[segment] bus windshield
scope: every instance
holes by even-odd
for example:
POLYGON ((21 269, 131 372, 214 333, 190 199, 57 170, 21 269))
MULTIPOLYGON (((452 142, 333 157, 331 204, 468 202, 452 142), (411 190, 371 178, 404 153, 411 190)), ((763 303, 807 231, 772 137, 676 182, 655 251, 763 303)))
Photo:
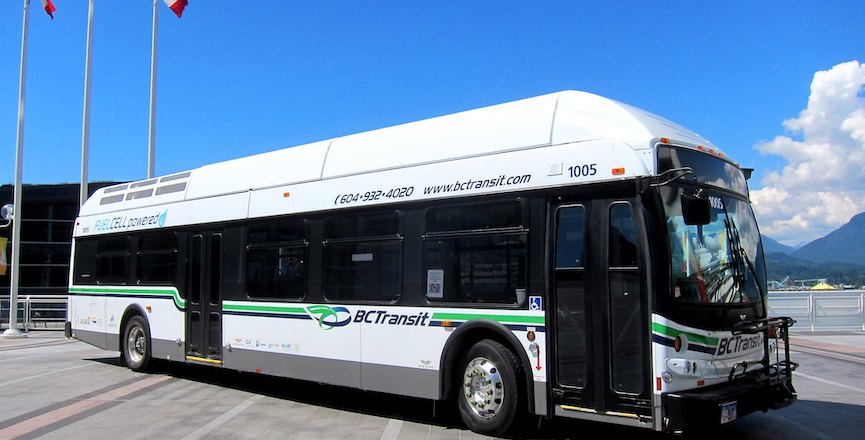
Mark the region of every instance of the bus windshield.
POLYGON ((704 225, 686 225, 682 215, 681 195, 685 191, 695 192, 693 187, 666 186, 661 188, 669 237, 668 242, 671 253, 672 281, 672 294, 675 300, 694 303, 721 304, 746 303, 761 301, 765 295, 766 275, 760 236, 752 209, 746 201, 736 198, 704 191, 703 196, 708 196, 711 204, 711 215, 709 223, 704 225))

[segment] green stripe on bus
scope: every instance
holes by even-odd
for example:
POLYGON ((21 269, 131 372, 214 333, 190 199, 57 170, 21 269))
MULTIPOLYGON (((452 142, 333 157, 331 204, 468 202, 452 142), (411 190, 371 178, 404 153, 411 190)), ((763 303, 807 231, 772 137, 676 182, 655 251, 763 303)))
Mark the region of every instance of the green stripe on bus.
POLYGON ((301 307, 291 307, 273 306, 253 305, 231 304, 227 304, 223 303, 223 310, 234 311, 262 312, 273 313, 297 313, 306 314, 306 310, 301 307))
POLYGON ((432 316, 432 320, 455 320, 466 321, 474 319, 487 319, 499 322, 545 325, 545 321, 544 317, 526 316, 497 315, 487 314, 450 313, 434 313, 432 316))
POLYGON ((705 336, 680 330, 657 323, 652 323, 652 329, 654 332, 674 338, 682 333, 690 342, 700 343, 705 345, 714 347, 718 345, 719 339, 717 338, 705 336))
POLYGON ((176 305, 181 309, 185 307, 185 300, 179 296, 179 293, 173 289, 132 289, 116 287, 72 287, 69 291, 74 294, 96 294, 109 295, 113 294, 126 295, 155 296, 168 296, 172 297, 176 305))

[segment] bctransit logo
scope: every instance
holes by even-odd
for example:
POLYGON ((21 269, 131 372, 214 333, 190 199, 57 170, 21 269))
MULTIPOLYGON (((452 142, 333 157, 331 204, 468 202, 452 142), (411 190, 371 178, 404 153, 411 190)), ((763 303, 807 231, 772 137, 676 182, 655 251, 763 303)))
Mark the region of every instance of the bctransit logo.
POLYGON ((313 305, 306 308, 322 329, 330 330, 336 327, 343 327, 352 322, 360 324, 390 325, 403 326, 430 326, 430 314, 426 311, 407 314, 393 313, 386 310, 376 309, 371 310, 359 309, 353 314, 345 307, 339 306, 333 307, 325 305, 313 305))
POLYGON ((345 326, 351 322, 351 315, 347 308, 340 306, 336 307, 332 307, 324 305, 314 305, 306 308, 308 311, 315 316, 315 318, 318 322, 320 327, 326 330, 330 330, 336 327, 340 327, 345 326))

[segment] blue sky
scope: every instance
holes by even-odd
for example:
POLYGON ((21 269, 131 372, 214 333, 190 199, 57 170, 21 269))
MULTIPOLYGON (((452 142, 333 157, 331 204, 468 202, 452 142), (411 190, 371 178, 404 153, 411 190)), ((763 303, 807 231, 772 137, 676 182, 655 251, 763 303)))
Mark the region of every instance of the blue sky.
MULTIPOLYGON (((610 5, 584 1, 503 2, 499 1, 337 2, 192 0, 180 20, 160 1, 157 104, 156 175, 167 174, 223 160, 566 89, 586 90, 644 108, 695 130, 725 150, 735 161, 757 170, 751 182, 763 232, 788 244, 808 241, 831 231, 865 208, 865 173, 854 170, 817 188, 802 186, 811 175, 832 174, 829 169, 815 170, 809 151, 835 137, 819 135, 829 129, 853 140, 823 154, 865 159, 865 133, 858 144, 859 111, 865 118, 865 24, 865 1, 769 2, 620 1, 610 5), (814 92, 815 74, 826 72, 824 85, 842 83, 854 94, 838 107, 830 85, 814 92), (846 111, 822 130, 813 117, 842 106, 846 111)), ((93 48, 89 173, 91 180, 135 180, 147 177, 147 158, 152 0, 96 1, 93 48)), ((54 0, 57 10, 52 21, 34 0, 30 10, 25 114, 23 179, 27 183, 79 182, 80 169, 87 0, 54 0)), ((4 0, 0 6, 0 183, 13 182, 23 0, 4 0)))

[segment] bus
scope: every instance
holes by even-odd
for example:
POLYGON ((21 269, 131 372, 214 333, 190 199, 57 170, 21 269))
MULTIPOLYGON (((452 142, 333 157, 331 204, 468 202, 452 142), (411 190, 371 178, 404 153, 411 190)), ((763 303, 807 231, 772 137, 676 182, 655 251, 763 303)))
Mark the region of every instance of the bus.
POLYGON ((676 433, 727 423, 752 412, 782 408, 796 401, 787 337, 792 318, 768 316, 766 271, 759 229, 748 197, 747 172, 710 142, 686 128, 635 107, 586 92, 564 91, 212 164, 184 172, 100 188, 83 205, 74 227, 67 324, 70 336, 103 349, 117 351, 131 369, 145 372, 154 361, 173 361, 433 400, 452 406, 471 431, 499 436, 532 419, 573 418, 676 433))

